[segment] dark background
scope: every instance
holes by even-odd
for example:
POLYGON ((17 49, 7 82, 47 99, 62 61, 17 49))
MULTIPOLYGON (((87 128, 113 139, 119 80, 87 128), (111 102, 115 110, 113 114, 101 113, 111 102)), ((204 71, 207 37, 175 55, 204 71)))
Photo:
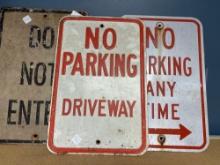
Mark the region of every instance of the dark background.
POLYGON ((220 46, 220 41, 219 43, 220 35, 220 1, 214 0, 155 0, 87 0, 19 0, 0 0, 0 7, 22 7, 31 8, 50 9, 75 10, 84 10, 88 12, 90 16, 111 16, 134 15, 143 15, 166 16, 177 16, 196 17, 202 22, 204 30, 205 63, 207 76, 207 94, 210 135, 220 135, 220 74, 218 73, 220 69, 220 52, 219 54, 220 46))

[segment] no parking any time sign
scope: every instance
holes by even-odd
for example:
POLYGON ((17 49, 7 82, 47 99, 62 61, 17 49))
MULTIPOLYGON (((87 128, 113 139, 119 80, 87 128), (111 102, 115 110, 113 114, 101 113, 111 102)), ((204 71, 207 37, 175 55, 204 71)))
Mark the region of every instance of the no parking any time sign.
POLYGON ((201 24, 197 19, 191 18, 159 17, 129 16, 124 17, 140 18, 144 22, 146 30, 145 36, 146 42, 145 46, 147 59, 146 64, 146 70, 147 78, 145 82, 146 85, 147 108, 149 123, 148 127, 149 137, 149 146, 148 150, 159 151, 171 151, 194 152, 203 151, 208 145, 208 133, 207 114, 206 91, 206 87, 204 70, 204 60, 203 43, 202 28, 201 24))
POLYGON ((144 49, 145 45, 144 38, 144 25, 140 20, 123 18, 106 18, 84 17, 64 17, 60 22, 57 47, 55 73, 52 95, 51 112, 50 117, 48 146, 51 151, 55 153, 94 153, 117 154, 142 154, 146 148, 146 131, 145 98, 144 49))

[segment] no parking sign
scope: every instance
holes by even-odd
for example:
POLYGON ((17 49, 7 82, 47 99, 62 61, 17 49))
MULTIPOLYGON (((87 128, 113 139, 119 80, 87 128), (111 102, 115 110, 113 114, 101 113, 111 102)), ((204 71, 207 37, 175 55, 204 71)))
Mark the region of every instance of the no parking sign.
POLYGON ((144 82, 145 78, 144 71, 144 27, 141 21, 136 19, 116 18, 75 17, 65 17, 60 22, 57 48, 56 59, 55 74, 52 95, 52 101, 50 118, 48 146, 51 151, 57 153, 97 153, 120 154, 139 154, 143 153, 146 147, 146 124, 144 82))

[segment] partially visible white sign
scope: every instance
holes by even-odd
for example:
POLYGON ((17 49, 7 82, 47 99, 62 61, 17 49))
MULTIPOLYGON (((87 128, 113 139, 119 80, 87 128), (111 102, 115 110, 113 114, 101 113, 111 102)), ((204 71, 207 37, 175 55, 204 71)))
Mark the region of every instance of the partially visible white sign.
POLYGON ((114 18, 76 17, 65 17, 60 21, 58 40, 54 81, 52 95, 52 101, 49 128, 48 146, 51 151, 57 153, 88 153, 111 154, 141 154, 145 151, 146 145, 146 118, 145 114, 144 73, 144 26, 142 22, 136 19, 114 18))
POLYGON ((145 35, 146 43, 146 53, 147 57, 146 66, 146 72, 147 76, 146 83, 147 109, 149 122, 149 151, 181 151, 185 152, 198 151, 203 151, 208 145, 208 130, 207 113, 206 90, 204 62, 203 41, 202 27, 200 23, 197 19, 191 18, 152 17, 140 16, 126 16, 124 17, 140 18, 145 24, 146 31, 145 35))
POLYGON ((73 16, 82 16, 80 13, 74 10, 73 10, 70 15, 73 16))

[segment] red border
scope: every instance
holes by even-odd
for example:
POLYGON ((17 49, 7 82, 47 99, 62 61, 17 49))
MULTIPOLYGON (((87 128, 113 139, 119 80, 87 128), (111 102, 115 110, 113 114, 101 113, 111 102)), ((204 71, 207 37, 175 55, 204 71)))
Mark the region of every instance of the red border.
POLYGON ((197 27, 198 37, 198 45, 199 51, 198 49, 199 59, 200 78, 200 85, 201 103, 202 118, 203 134, 203 143, 199 146, 184 146, 166 145, 162 145, 164 146, 158 145, 149 145, 149 148, 161 148, 166 149, 164 148, 171 149, 195 149, 200 150, 206 147, 207 141, 207 137, 206 120, 205 115, 206 115, 205 111, 205 107, 204 100, 205 102, 204 95, 204 87, 203 69, 203 48, 201 34, 202 33, 201 31, 200 22, 197 20, 192 18, 186 19, 182 18, 138 18, 144 21, 163 21, 188 22, 194 23, 197 27))
POLYGON ((58 39, 56 57, 56 63, 54 79, 52 93, 51 105, 50 114, 50 120, 48 134, 48 147, 52 152, 59 153, 110 153, 115 154, 119 153, 124 154, 140 154, 145 151, 147 142, 146 141, 146 122, 145 101, 145 92, 144 87, 145 83, 144 64, 144 52, 145 48, 144 39, 144 25, 141 21, 136 19, 118 18, 106 18, 84 17, 64 17, 60 22, 58 35, 58 39), (64 22, 69 21, 69 20, 80 21, 84 21, 88 20, 93 21, 104 21, 125 22, 136 23, 140 28, 140 83, 141 81, 140 88, 141 100, 142 122, 141 120, 142 128, 142 143, 140 147, 135 149, 124 149, 118 148, 114 149, 104 148, 72 148, 56 147, 53 142, 54 132, 55 121, 56 109, 57 91, 59 74, 61 50, 62 50, 62 44, 63 32, 64 22))

